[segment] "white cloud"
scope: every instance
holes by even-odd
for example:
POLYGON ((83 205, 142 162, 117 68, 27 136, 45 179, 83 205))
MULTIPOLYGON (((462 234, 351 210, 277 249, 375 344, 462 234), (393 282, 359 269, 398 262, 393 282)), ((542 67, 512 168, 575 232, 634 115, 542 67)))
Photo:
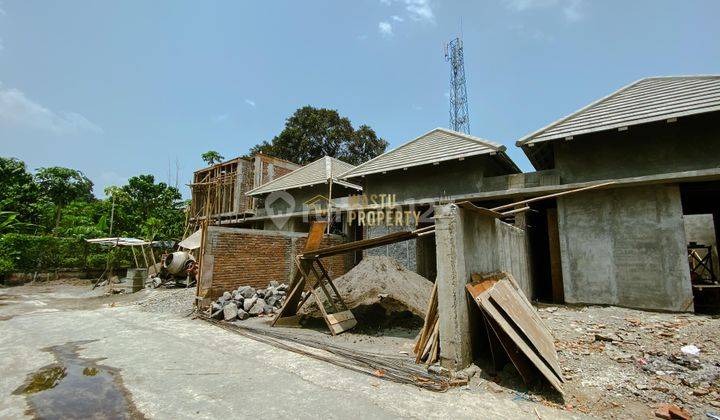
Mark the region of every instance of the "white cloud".
POLYGON ((563 8, 563 13, 566 19, 572 22, 577 21, 583 18, 583 14, 581 9, 583 9, 582 0, 569 0, 563 8))
POLYGON ((383 21, 378 23, 378 30, 381 35, 385 37, 390 37, 394 35, 392 26, 389 22, 383 21))
MULTIPOLYGON (((405 5, 405 10, 411 20, 421 22, 430 23, 435 24, 435 17, 430 0, 380 0, 381 3, 387 5, 391 5, 392 1, 405 5)), ((405 19, 397 15, 395 15, 390 18, 397 22, 403 22, 405 19)))
POLYGON ((73 112, 65 112, 57 113, 27 98, 23 92, 12 88, 3 88, 0 83, 0 123, 4 123, 30 127, 52 132, 56 134, 71 134, 83 132, 103 133, 102 128, 93 123, 81 114, 73 112))
POLYGON ((252 107, 256 107, 256 102, 250 99, 245 99, 245 103, 251 106, 252 107))
POLYGON ((430 0, 403 0, 405 7, 409 14, 411 19, 417 21, 424 21, 430 23, 435 23, 435 18, 434 13, 430 5, 430 0))
POLYGON ((507 8, 517 12, 522 12, 534 9, 539 9, 556 8, 560 10, 567 21, 574 22, 584 18, 583 10, 584 6, 584 0, 503 0, 507 8))

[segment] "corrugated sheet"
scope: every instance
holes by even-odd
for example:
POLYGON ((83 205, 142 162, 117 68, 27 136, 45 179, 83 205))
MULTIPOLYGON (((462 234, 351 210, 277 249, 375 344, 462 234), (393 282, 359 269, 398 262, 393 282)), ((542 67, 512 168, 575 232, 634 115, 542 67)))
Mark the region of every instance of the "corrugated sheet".
POLYGON ((502 152, 506 150, 504 146, 475 137, 443 128, 437 128, 425 134, 377 157, 357 166, 345 173, 340 175, 341 179, 394 170, 444 161, 484 154, 502 152))
POLYGON ((642 79, 619 90, 542 129, 524 137, 517 142, 518 146, 545 141, 560 139, 595 132, 690 115, 720 110, 720 75, 704 76, 655 77, 642 79))
MULTIPOLYGON (((326 156, 317 160, 265 184, 248 192, 247 195, 256 195, 306 186, 325 183, 331 178, 335 178, 340 174, 355 167, 347 163, 331 157, 326 156)), ((349 184, 351 186, 360 189, 360 187, 349 184)))

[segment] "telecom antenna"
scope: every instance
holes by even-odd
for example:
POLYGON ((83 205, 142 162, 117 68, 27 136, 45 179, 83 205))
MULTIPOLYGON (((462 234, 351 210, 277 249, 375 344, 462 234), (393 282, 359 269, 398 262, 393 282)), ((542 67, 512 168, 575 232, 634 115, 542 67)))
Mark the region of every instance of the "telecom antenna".
POLYGON ((445 45, 445 59, 451 64, 450 91, 450 127, 455 131, 462 132, 468 134, 470 130, 466 83, 464 65, 464 58, 462 36, 452 40, 445 45))

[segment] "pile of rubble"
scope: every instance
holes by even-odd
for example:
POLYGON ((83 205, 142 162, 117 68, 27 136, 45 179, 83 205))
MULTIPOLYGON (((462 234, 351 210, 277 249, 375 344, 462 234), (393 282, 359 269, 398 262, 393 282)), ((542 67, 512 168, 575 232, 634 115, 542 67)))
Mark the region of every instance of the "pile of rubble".
POLYGON ((279 310, 284 302, 287 293, 288 285, 280 283, 272 280, 266 289, 256 289, 250 286, 241 286, 237 289, 231 292, 226 292, 221 296, 212 305, 212 318, 219 319, 224 319, 225 321, 244 320, 253 316, 271 315, 279 310))
POLYGON ((579 410, 599 416, 610 416, 620 410, 627 412, 634 405, 636 416, 648 416, 665 405, 671 404, 696 415, 712 412, 717 413, 720 406, 720 341, 717 336, 720 319, 707 316, 687 314, 656 313, 613 307, 544 307, 539 310, 540 315, 553 332, 567 383, 566 401, 579 410))

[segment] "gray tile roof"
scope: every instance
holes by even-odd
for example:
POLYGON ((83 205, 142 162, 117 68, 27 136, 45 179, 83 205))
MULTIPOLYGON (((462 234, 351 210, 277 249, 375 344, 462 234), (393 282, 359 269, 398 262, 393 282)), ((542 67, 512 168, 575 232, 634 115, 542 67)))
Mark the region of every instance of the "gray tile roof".
POLYGON ((561 139, 589 133, 631 126, 651 122, 720 110, 720 75, 705 75, 701 76, 652 77, 639 80, 547 126, 520 139, 516 145, 521 146, 546 141, 561 139))
POLYGON ((278 191, 325 183, 332 178, 335 182, 348 187, 363 190, 360 186, 337 180, 338 175, 355 167, 350 164, 328 156, 326 156, 317 160, 278 178, 247 192, 246 195, 253 196, 278 191))
MULTIPOLYGON (((462 133, 442 128, 437 128, 398 147, 364 163, 340 175, 341 180, 369 174, 389 171, 478 155, 502 153, 504 156, 505 146, 462 133)), ((508 162, 517 170, 516 166, 506 157, 508 162)))

